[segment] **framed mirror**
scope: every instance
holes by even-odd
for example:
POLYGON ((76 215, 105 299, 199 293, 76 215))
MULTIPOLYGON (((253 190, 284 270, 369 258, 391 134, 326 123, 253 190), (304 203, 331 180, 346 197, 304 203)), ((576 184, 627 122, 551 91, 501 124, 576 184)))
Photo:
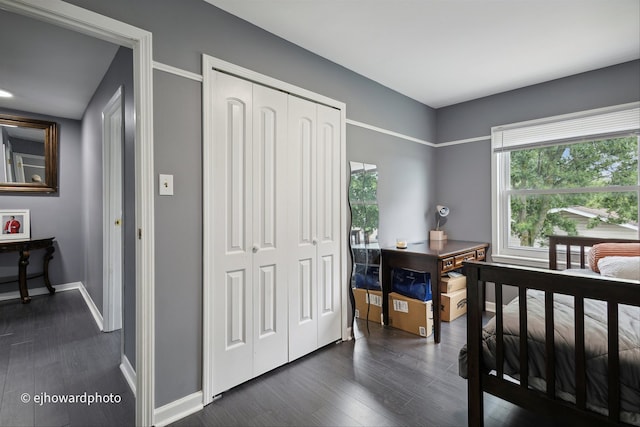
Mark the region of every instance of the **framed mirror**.
POLYGON ((33 192, 50 193, 57 192, 57 179, 58 175, 57 164, 58 142, 57 123, 10 115, 0 114, 0 192, 33 192))

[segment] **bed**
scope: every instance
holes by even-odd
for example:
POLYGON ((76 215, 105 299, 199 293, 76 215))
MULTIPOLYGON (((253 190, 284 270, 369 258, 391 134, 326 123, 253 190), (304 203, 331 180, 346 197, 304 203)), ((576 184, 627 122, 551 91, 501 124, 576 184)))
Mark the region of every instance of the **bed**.
MULTIPOLYGON (((640 241, 559 236, 551 236, 549 247, 550 270, 480 262, 466 262, 464 268, 468 283, 467 344, 460 352, 459 374, 468 379, 468 426, 483 426, 483 391, 523 407, 564 421, 564 425, 596 426, 629 424, 640 425, 640 281, 603 276, 605 269, 596 274, 590 266, 598 249, 612 243, 638 247, 640 241), (496 315, 483 327, 484 288, 486 283, 495 283, 496 315), (515 287, 517 294, 514 300, 503 306, 504 286, 515 287), (565 271, 557 271, 560 266, 566 267, 565 271), (546 336, 553 336, 554 340, 545 340, 546 336)), ((596 265, 606 265, 600 258, 596 265)))

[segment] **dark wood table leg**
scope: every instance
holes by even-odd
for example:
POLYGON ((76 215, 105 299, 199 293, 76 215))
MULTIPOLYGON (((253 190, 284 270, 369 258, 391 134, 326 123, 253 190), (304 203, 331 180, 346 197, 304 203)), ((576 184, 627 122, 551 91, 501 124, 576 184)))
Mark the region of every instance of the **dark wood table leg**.
POLYGON ((27 281, 26 273, 29 262, 29 258, 30 254, 28 250, 20 250, 19 269, 19 288, 21 300, 23 304, 29 303, 31 299, 28 294, 27 281))
POLYGON ((56 249, 52 246, 48 246, 44 258, 43 270, 44 282, 51 295, 53 295, 56 290, 51 285, 48 272, 49 262, 53 257, 54 250, 56 249))
POLYGON ((441 301, 440 286, 439 287, 440 278, 436 268, 436 274, 431 274, 430 278, 432 290, 433 309, 434 325, 434 340, 436 344, 439 344, 441 339, 441 301))
POLYGON ((381 261, 381 278, 382 280, 381 285, 383 293, 382 304, 383 321, 384 325, 389 325, 389 313, 388 296, 391 291, 391 285, 392 281, 391 274, 391 268, 388 261, 389 256, 382 256, 381 261))
POLYGON ((431 287, 432 295, 433 320, 434 330, 433 335, 434 335, 434 343, 439 344, 441 339, 441 300, 439 284, 440 282, 440 272, 438 267, 439 261, 436 257, 425 257, 423 271, 429 272, 429 278, 431 287))

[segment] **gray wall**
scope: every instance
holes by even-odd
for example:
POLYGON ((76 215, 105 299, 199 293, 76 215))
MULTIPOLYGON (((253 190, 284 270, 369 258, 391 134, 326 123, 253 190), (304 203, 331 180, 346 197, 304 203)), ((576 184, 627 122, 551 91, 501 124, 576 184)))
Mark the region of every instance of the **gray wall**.
POLYGON ((173 393, 189 394, 201 389, 202 365, 202 217, 201 114, 194 114, 193 103, 201 100, 201 87, 200 83, 158 71, 154 71, 154 134, 161 137, 155 137, 154 158, 155 173, 169 173, 174 175, 174 196, 159 196, 155 197, 156 281, 156 379, 163 383, 171 376, 170 389, 157 398, 173 393))
MULTIPOLYGON (((440 109, 437 113, 438 142, 446 142, 491 135, 491 126, 506 124, 632 102, 640 100, 640 61, 630 62, 508 92, 440 109)), ((491 145, 489 140, 449 146, 436 149, 435 177, 437 181, 436 199, 450 206, 451 212, 447 225, 450 238, 491 242, 491 145)), ((489 293, 488 297, 492 302, 493 294, 489 293)))
MULTIPOLYGON (((436 182, 435 196, 438 204, 442 204, 450 208, 450 213, 443 228, 450 239, 476 241, 491 242, 491 196, 490 141, 476 142, 435 149, 435 166, 431 173, 436 182)), ((432 227, 435 223, 434 215, 430 219, 432 227)))
MULTIPOLYGON (((16 115, 56 122, 58 126, 59 142, 59 191, 55 194, 22 194, 0 193, 0 209, 30 209, 31 233, 32 238, 41 238, 56 237, 54 258, 51 262, 49 270, 51 280, 53 284, 77 282, 84 279, 82 216, 82 183, 80 166, 81 162, 81 125, 79 121, 4 109, 0 109, 0 113, 16 115)), ((17 275, 18 253, 0 254, 0 277, 17 275)), ((32 253, 28 272, 42 272, 42 251, 32 253)), ((17 283, 0 284, 0 292, 17 291, 17 283)), ((41 277, 28 281, 28 288, 45 286, 41 277)))
MULTIPOLYGON (((10 141, 13 144, 18 144, 14 147, 19 147, 19 152, 21 153, 39 155, 41 156, 43 152, 43 143, 14 137, 12 137, 10 141)), ((25 176, 25 179, 31 177, 25 176)))
MULTIPOLYGON (((640 60, 626 63, 491 96, 443 108, 437 110, 437 133, 439 143, 486 136, 490 136, 492 126, 500 125, 632 102, 640 100, 640 60)), ((437 199, 449 204, 452 212, 448 221, 449 237, 491 242, 491 160, 489 140, 436 148, 436 159, 437 199)))
POLYGON ((378 165, 378 176, 379 242, 382 247, 395 245, 395 237, 403 237, 411 241, 427 240, 428 236, 431 202, 435 197, 435 180, 432 175, 435 165, 435 149, 430 147, 352 125, 347 127, 347 160, 378 165))
POLYGON ((437 110, 437 142, 441 143, 489 135, 492 126, 512 123, 636 101, 640 98, 640 60, 629 62, 511 91, 443 108, 437 110))
POLYGON ((347 103, 347 118, 367 123, 429 141, 435 141, 435 111, 428 107, 357 74, 233 16, 201 0, 114 0, 107 2, 96 0, 70 0, 69 2, 153 32, 153 59, 157 61, 196 73, 201 74, 201 54, 205 53, 264 74, 347 103))
MULTIPOLYGON (((347 118, 429 141, 435 140, 435 110, 423 105, 234 17, 200 0, 115 0, 107 2, 96 0, 70 0, 74 4, 153 32, 153 60, 200 74, 202 52, 347 103, 347 118)), ((202 320, 201 309, 202 278, 201 253, 201 137, 200 133, 201 102, 200 85, 180 77, 154 72, 154 152, 156 173, 174 174, 176 196, 164 198, 156 197, 155 223, 156 229, 156 355, 156 408, 201 389, 202 320)), ((381 182, 382 190, 396 200, 403 200, 404 212, 394 211, 388 216, 383 206, 381 215, 390 218, 385 222, 389 227, 404 226, 394 223, 395 218, 413 216, 412 223, 423 230, 426 226, 426 219, 420 219, 431 202, 426 199, 433 192, 428 173, 417 173, 416 158, 430 159, 433 151, 429 147, 386 138, 399 147, 397 151, 382 147, 382 137, 349 126, 346 145, 353 160, 365 160, 381 165, 389 164, 388 158, 400 153, 411 163, 412 179, 402 177, 401 169, 385 171, 390 177, 387 183, 381 182), (370 150, 372 143, 380 149, 370 150)), ((387 236, 395 236, 401 229, 384 230, 387 236)))
POLYGON ((123 297, 124 351, 131 364, 135 365, 135 176, 135 136, 133 76, 133 53, 131 49, 121 47, 117 52, 110 66, 91 99, 84 113, 82 123, 83 155, 82 161, 83 171, 83 214, 85 230, 84 249, 85 275, 83 283, 98 308, 103 312, 103 195, 102 182, 103 176, 102 153, 102 111, 118 88, 122 85, 124 101, 124 186, 124 237, 123 266, 124 270, 123 297))

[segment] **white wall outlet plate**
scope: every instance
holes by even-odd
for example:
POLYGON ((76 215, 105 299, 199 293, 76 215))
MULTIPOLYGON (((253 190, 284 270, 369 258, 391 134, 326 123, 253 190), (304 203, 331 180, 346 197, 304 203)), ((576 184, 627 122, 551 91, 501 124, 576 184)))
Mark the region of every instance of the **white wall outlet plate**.
POLYGON ((174 195, 173 180, 173 175, 165 174, 159 174, 159 195, 174 195))

